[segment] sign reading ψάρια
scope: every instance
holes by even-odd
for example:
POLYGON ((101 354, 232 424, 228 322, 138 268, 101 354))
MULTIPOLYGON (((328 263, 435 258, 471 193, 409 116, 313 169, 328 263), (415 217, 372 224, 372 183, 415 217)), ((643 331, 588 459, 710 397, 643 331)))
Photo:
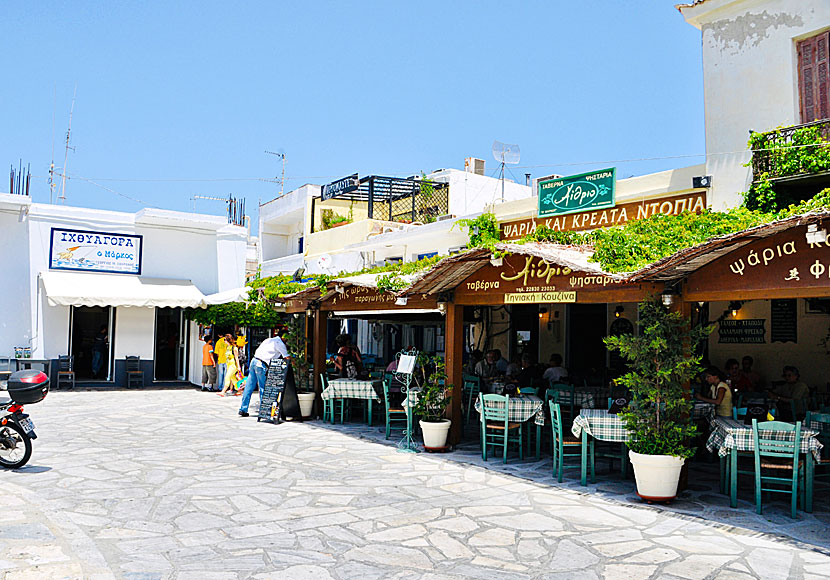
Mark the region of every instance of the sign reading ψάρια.
POLYGON ((134 274, 141 275, 142 236, 113 233, 51 228, 49 269, 89 271, 134 274))
POLYGON ((538 216, 543 217, 613 207, 615 203, 615 168, 602 170, 573 176, 540 180, 538 184, 538 216))

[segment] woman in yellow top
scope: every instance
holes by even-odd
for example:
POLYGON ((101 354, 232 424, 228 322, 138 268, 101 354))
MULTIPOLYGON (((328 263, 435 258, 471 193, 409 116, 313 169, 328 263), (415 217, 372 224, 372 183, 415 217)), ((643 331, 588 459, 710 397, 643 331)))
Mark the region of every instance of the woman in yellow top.
POLYGON ((238 360, 238 348, 232 338, 231 334, 227 334, 224 338, 228 345, 227 350, 227 369, 222 390, 218 396, 225 396, 225 393, 230 389, 236 390, 239 377, 238 375, 240 368, 238 360))
POLYGON ((706 383, 710 385, 709 398, 699 394, 695 395, 697 399, 716 405, 716 415, 722 417, 732 417, 732 395, 730 387, 725 383, 726 377, 724 373, 714 366, 710 366, 704 372, 704 376, 706 383))

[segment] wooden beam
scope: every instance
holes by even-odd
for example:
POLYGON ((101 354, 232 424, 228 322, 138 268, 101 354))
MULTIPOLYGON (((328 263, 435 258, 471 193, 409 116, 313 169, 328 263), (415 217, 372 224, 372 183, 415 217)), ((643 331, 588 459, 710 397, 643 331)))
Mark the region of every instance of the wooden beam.
POLYGON ((464 307, 448 301, 445 320, 445 358, 447 377, 447 383, 452 385, 450 412, 451 426, 449 437, 449 443, 453 445, 458 444, 461 440, 463 429, 463 420, 461 414, 463 394, 463 348, 464 344, 463 331, 463 319, 464 307))
POLYGON ((327 327, 328 321, 327 314, 316 309, 313 313, 313 347, 314 391, 316 395, 312 415, 316 417, 322 417, 323 404, 321 396, 322 390, 322 384, 320 378, 320 373, 325 373, 326 365, 327 337, 327 327))

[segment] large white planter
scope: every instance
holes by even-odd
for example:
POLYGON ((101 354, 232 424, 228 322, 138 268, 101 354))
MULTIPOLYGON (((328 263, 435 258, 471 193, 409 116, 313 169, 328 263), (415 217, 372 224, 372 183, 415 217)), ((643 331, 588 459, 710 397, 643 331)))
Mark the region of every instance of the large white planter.
POLYGON ((302 417, 310 417, 312 413, 313 409, 313 405, 316 397, 315 393, 298 393, 298 398, 302 417))
POLYGON ((450 419, 442 419, 440 423, 419 421, 420 426, 422 430, 424 445, 427 448, 431 448, 436 449, 441 448, 445 448, 451 423, 450 419))
POLYGON ((686 459, 668 455, 645 455, 629 451, 629 456, 634 469, 638 495, 648 501, 668 501, 676 496, 680 473, 686 459))

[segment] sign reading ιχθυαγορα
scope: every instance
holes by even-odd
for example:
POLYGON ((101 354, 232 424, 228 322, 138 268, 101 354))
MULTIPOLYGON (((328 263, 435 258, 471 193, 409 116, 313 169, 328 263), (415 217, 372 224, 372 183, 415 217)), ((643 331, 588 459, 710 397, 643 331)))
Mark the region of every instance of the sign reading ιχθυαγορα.
POLYGON ((143 240, 143 236, 117 233, 51 228, 49 268, 55 270, 70 270, 133 274, 140 275, 143 240))

